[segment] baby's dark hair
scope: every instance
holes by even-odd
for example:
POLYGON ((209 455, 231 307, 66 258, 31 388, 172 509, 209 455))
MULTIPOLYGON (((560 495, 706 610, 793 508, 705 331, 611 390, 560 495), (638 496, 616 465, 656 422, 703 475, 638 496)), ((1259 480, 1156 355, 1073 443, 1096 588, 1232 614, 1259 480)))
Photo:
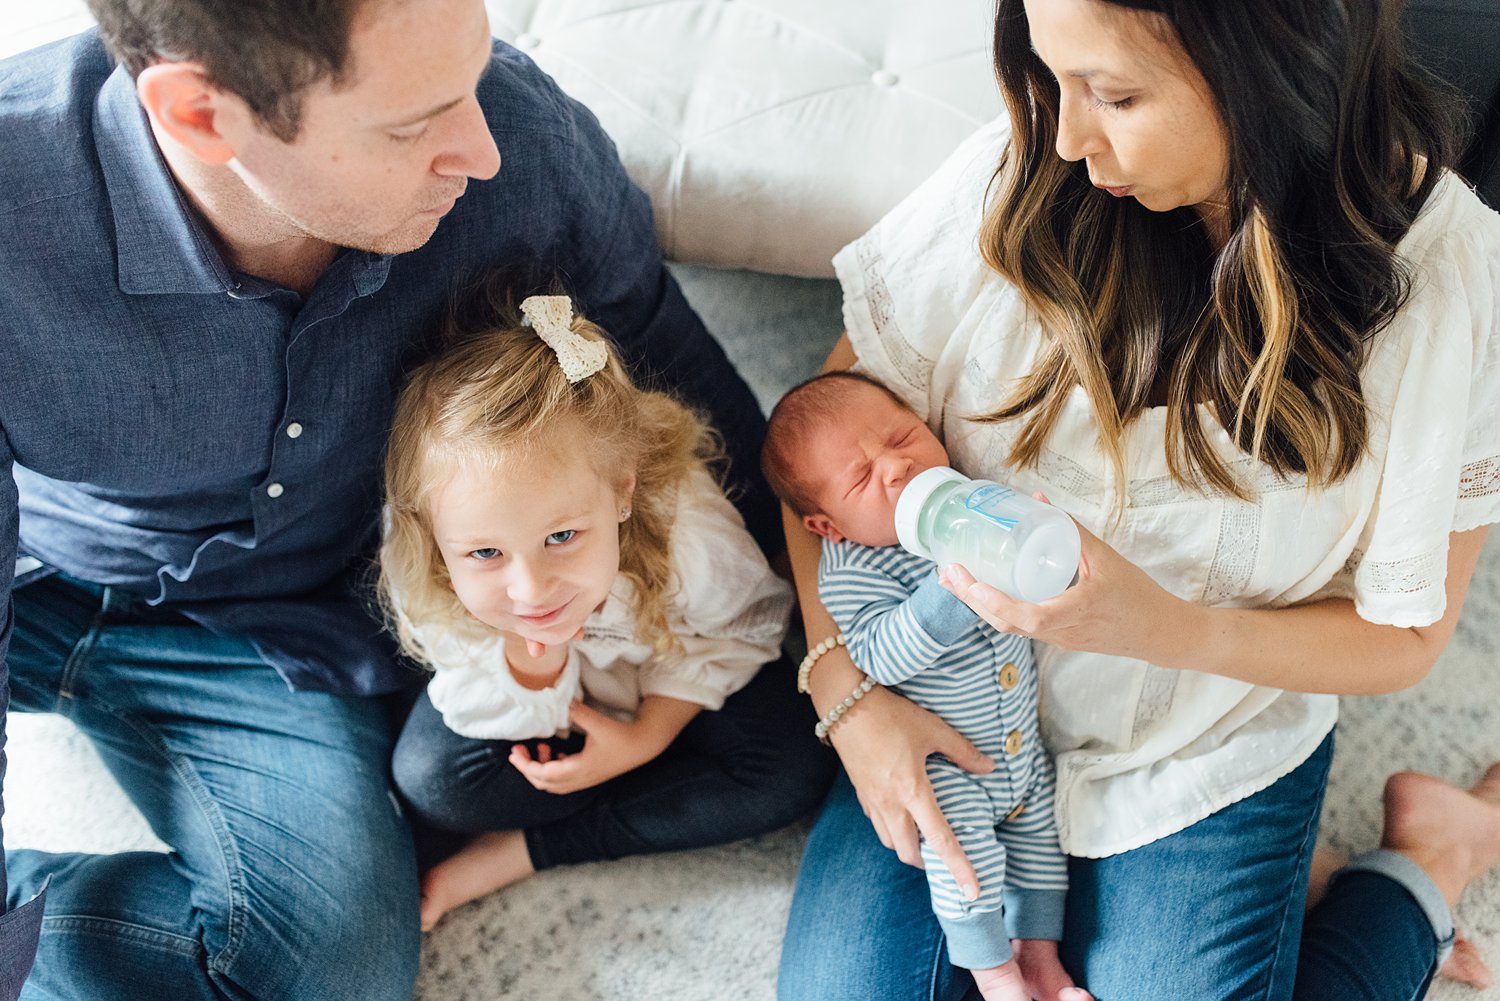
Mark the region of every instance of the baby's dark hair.
POLYGON ((772 410, 761 455, 762 470, 773 492, 800 517, 816 512, 816 501, 811 495, 811 484, 796 473, 796 463, 809 436, 821 429, 829 419, 835 419, 843 415, 842 406, 848 399, 850 390, 862 386, 874 387, 905 411, 911 408, 884 384, 862 373, 844 370, 823 373, 803 381, 788 391, 772 410))

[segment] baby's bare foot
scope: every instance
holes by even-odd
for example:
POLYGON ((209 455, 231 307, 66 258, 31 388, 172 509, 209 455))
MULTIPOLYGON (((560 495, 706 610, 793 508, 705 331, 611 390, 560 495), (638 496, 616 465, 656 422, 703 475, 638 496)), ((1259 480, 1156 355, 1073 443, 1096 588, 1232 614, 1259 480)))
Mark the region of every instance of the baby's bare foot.
POLYGON ((1500 863, 1500 763, 1495 763, 1468 792, 1428 775, 1414 772, 1399 773, 1388 779, 1385 790, 1385 829, 1381 846, 1406 854, 1429 874, 1452 909, 1468 884, 1500 863))

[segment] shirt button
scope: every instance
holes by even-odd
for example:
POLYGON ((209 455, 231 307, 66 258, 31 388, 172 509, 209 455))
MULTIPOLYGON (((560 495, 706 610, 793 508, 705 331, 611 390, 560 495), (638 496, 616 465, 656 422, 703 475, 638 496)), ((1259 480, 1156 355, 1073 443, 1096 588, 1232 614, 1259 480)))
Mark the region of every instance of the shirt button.
POLYGON ((1013 689, 1018 684, 1019 676, 1019 672, 1017 666, 1013 663, 1006 662, 999 670, 998 681, 1001 688, 1008 690, 1013 689))
POLYGON ((1012 730, 1008 735, 1005 742, 1005 750, 1008 755, 1014 755, 1020 752, 1023 746, 1024 738, 1020 730, 1012 730))
POLYGON ((267 495, 272 499, 279 498, 284 492, 284 486, 279 482, 273 482, 267 486, 266 491, 267 495))
POLYGON ((532 51, 538 48, 541 43, 540 37, 531 33, 522 33, 516 39, 515 43, 516 47, 528 51, 532 51))
POLYGON ((300 437, 304 430, 303 425, 297 422, 292 422, 286 427, 285 432, 288 437, 294 439, 300 437))
POLYGON ((899 76, 895 73, 886 69, 881 69, 872 74, 872 81, 875 85, 883 87, 894 87, 899 81, 899 76))

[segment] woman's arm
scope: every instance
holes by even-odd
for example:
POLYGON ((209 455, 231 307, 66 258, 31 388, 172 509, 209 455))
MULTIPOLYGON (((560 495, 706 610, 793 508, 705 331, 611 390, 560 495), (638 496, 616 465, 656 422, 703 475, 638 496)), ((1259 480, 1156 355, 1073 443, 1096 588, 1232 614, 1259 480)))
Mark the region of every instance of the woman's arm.
MULTIPOLYGON (((938 717, 878 686, 847 712, 829 736, 882 843, 908 864, 921 866, 920 838, 927 840, 971 898, 978 895, 977 878, 937 804, 925 770, 926 756, 939 752, 968 771, 987 772, 994 764, 938 717)), ((816 594, 819 540, 783 505, 783 523, 794 580, 809 646, 839 631, 816 594)), ((808 681, 815 708, 822 714, 850 694, 863 678, 844 648, 837 648, 819 658, 808 681)), ((823 371, 849 368, 856 359, 845 333, 830 354, 823 371)))
POLYGON ((1083 529, 1084 555, 1079 584, 1060 596, 1035 606, 1015 601, 956 567, 945 574, 951 589, 998 629, 1025 634, 1065 649, 1093 651, 1141 659, 1160 666, 1196 670, 1292 691, 1343 694, 1380 694, 1410 687, 1426 675, 1454 632, 1487 529, 1451 534, 1445 583, 1447 599, 1443 618, 1429 626, 1405 628, 1371 623, 1359 617, 1351 600, 1333 599, 1282 609, 1207 608, 1171 595, 1105 543, 1083 529))

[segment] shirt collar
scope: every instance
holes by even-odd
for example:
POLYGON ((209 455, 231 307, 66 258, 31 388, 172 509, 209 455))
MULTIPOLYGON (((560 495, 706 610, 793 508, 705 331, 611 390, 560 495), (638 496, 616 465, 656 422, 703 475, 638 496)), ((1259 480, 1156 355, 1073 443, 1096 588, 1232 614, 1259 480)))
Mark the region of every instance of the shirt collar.
POLYGON ((133 78, 121 67, 117 67, 101 88, 96 105, 94 136, 114 221, 119 287, 127 294, 197 293, 226 293, 235 286, 235 281, 197 216, 180 191, 158 147, 138 99, 133 78))

